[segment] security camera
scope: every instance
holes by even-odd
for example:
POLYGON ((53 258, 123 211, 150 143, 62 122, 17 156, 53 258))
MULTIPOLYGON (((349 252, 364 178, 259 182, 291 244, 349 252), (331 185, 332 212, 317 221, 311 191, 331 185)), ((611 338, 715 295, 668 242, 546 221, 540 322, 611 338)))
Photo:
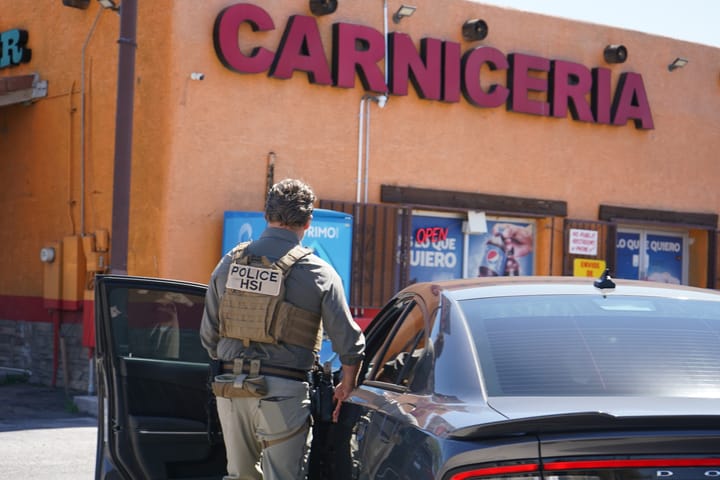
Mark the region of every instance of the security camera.
POLYGON ((334 13, 336 11, 338 4, 337 0, 309 0, 309 6, 311 11, 313 15, 318 16, 326 15, 334 13))
POLYGON ((603 54, 605 61, 608 63, 624 63, 627 59, 628 53, 626 47, 622 45, 609 45, 605 47, 603 54))
POLYGON ((482 40, 486 38, 488 34, 488 25, 484 20, 480 19, 470 19, 465 22, 462 27, 462 35, 465 40, 470 41, 475 41, 482 40))
POLYGON ((191 72, 190 78, 193 80, 200 80, 198 81, 204 80, 205 76, 203 73, 199 72, 193 72, 192 74, 191 72))

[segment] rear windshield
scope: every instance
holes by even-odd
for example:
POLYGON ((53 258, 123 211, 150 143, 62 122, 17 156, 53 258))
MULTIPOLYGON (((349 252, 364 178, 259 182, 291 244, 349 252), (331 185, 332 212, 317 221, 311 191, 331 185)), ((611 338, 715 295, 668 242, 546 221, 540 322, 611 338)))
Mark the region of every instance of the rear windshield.
POLYGON ((472 332, 488 394, 494 396, 641 395, 682 397, 720 397, 720 302, 625 296, 604 296, 554 295, 549 296, 505 297, 461 301, 460 306, 472 332))

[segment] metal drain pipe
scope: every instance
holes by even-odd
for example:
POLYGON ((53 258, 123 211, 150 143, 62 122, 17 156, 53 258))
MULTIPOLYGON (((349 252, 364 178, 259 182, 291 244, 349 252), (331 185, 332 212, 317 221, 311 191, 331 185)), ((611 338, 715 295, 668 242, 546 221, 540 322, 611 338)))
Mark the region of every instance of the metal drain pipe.
POLYGON ((127 274, 128 240, 131 173, 135 69, 135 62, 137 19, 137 0, 123 0, 120 9, 120 35, 119 39, 117 101, 116 112, 112 223, 112 231, 110 263, 110 272, 120 274, 127 274))

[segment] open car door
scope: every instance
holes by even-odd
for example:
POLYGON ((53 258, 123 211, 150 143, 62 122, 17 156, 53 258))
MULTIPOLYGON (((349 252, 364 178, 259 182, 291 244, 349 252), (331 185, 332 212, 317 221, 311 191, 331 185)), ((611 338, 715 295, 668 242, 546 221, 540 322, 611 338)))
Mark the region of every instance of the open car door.
POLYGON ((195 283, 113 275, 97 276, 95 300, 96 345, 95 358, 99 415, 96 479, 221 479, 225 472, 226 457, 213 397, 208 385, 210 371, 208 355, 200 343, 199 330, 203 312, 206 286, 195 283))

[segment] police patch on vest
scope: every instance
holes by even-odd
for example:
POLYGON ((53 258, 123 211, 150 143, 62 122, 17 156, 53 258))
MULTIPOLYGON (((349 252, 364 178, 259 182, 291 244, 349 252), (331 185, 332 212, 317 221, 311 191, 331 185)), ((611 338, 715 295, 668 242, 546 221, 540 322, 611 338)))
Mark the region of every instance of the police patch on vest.
POLYGON ((277 296, 280 291, 283 279, 281 270, 277 270, 244 265, 232 264, 229 271, 226 284, 226 288, 243 291, 257 293, 265 295, 277 296))

